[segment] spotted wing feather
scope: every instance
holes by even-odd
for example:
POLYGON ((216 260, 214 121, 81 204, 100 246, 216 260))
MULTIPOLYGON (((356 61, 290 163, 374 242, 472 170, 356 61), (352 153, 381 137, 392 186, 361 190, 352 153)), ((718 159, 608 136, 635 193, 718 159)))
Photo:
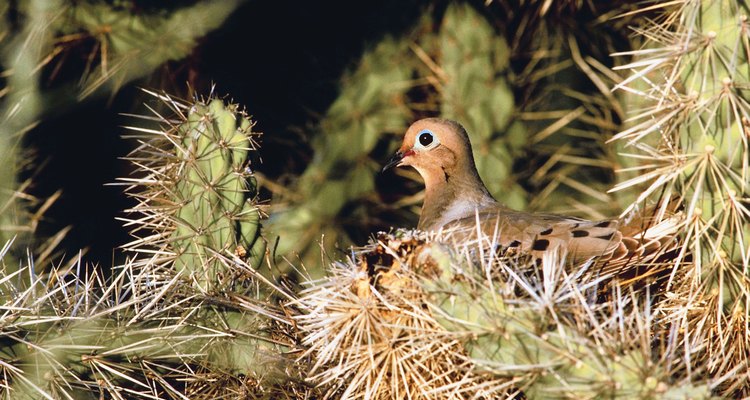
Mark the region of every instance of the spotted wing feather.
POLYGON ((500 246, 521 251, 539 257, 549 251, 557 251, 561 254, 566 253, 569 258, 578 262, 594 257, 608 257, 620 247, 622 235, 617 229, 617 221, 589 221, 576 218, 547 214, 533 214, 506 209, 498 210, 485 210, 478 213, 473 218, 469 217, 457 220, 448 224, 445 228, 463 230, 466 235, 475 235, 478 221, 481 234, 495 238, 500 246))
POLYGON ((669 218, 663 221, 639 228, 632 225, 621 226, 617 220, 591 221, 576 218, 550 214, 533 214, 517 211, 502 207, 497 207, 476 212, 474 216, 458 219, 445 225, 444 229, 448 230, 455 239, 464 241, 477 239, 478 232, 485 238, 490 238, 495 245, 501 249, 528 254, 540 259, 547 252, 556 251, 574 263, 580 263, 593 258, 601 269, 600 273, 618 275, 630 266, 644 265, 652 262, 665 252, 677 229, 678 217, 669 218))

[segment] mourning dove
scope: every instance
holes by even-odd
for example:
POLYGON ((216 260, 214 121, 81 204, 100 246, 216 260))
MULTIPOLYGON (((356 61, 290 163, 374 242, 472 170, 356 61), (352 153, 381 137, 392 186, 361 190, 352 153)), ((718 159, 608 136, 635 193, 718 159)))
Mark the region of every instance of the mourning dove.
POLYGON ((400 148, 384 167, 383 171, 396 166, 411 166, 419 172, 425 183, 425 196, 417 229, 426 231, 445 230, 462 230, 468 233, 481 231, 485 235, 490 235, 503 249, 532 254, 540 259, 546 252, 555 251, 566 256, 578 263, 595 257, 599 260, 612 261, 629 259, 652 253, 664 243, 674 231, 674 223, 638 229, 627 227, 620 228, 619 220, 591 221, 573 217, 549 214, 528 213, 511 209, 496 201, 487 189, 478 174, 467 132, 459 123, 447 119, 429 118, 417 121, 408 128, 400 148))

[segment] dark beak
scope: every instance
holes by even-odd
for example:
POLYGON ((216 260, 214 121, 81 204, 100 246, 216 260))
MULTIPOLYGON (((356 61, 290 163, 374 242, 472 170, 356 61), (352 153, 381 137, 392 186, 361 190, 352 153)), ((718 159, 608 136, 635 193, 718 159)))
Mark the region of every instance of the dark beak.
POLYGON ((400 164, 404 157, 404 153, 400 151, 397 151, 390 159, 381 171, 381 173, 386 171, 400 164))

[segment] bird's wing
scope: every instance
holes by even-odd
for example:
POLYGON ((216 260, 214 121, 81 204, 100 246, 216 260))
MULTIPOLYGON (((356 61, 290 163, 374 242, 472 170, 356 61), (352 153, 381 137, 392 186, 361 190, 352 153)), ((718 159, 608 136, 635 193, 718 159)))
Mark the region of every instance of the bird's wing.
POLYGON ((610 257, 621 247, 622 235, 618 230, 618 222, 613 220, 599 221, 592 221, 550 214, 534 214, 502 208, 479 210, 474 217, 468 217, 456 220, 446 225, 445 229, 460 232, 468 239, 479 232, 493 239, 500 247, 514 249, 540 257, 547 251, 556 251, 561 254, 565 253, 568 257, 576 262, 593 257, 610 257))
POLYGON ((595 258, 600 274, 630 278, 635 278, 656 274, 662 269, 669 267, 668 263, 662 262, 661 258, 675 247, 674 237, 682 220, 681 214, 674 214, 660 221, 648 220, 621 226, 618 220, 592 221, 551 214, 533 214, 507 209, 493 208, 476 212, 474 216, 455 220, 443 227, 455 240, 469 242, 476 239, 479 233, 497 249, 504 251, 519 252, 541 260, 547 252, 556 251, 558 256, 565 256, 569 262, 576 264, 595 258))

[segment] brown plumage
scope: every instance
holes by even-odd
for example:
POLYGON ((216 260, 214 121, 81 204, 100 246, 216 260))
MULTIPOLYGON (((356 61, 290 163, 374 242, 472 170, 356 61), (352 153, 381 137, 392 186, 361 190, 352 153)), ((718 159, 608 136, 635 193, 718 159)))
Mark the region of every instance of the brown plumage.
POLYGON ((488 191, 477 172, 468 136, 464 128, 457 122, 444 119, 430 118, 417 121, 408 128, 401 147, 383 170, 396 166, 411 166, 419 172, 425 183, 425 197, 417 229, 429 231, 442 229, 463 235, 467 240, 477 235, 477 220, 481 233, 490 236, 504 249, 530 254, 539 257, 551 250, 566 254, 569 260, 579 262, 596 257, 601 261, 608 261, 615 266, 634 258, 644 258, 658 249, 674 235, 675 227, 674 221, 667 221, 653 226, 621 227, 618 220, 592 221, 558 215, 529 213, 513 210, 496 201, 488 191))

